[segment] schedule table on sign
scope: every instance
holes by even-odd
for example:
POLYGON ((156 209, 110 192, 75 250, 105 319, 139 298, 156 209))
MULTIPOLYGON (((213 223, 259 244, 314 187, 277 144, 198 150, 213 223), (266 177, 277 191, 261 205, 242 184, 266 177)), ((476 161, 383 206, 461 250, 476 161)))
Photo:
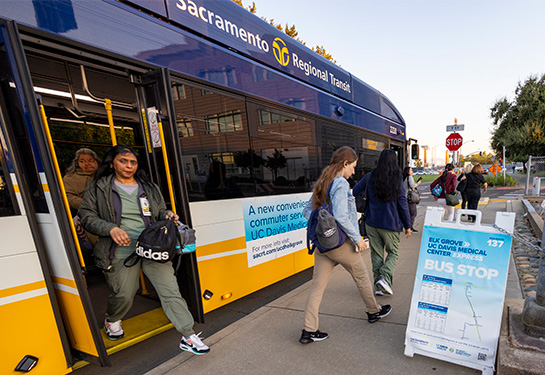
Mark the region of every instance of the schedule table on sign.
POLYGON ((448 306, 452 284, 452 280, 444 278, 428 275, 423 275, 420 292, 419 301, 424 302, 441 305, 444 306, 448 306))

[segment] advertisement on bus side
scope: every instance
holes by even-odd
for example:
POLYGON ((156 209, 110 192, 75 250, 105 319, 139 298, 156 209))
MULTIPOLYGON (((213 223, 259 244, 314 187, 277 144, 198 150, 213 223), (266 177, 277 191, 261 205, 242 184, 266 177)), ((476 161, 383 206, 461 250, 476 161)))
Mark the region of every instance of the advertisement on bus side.
POLYGON ((243 200, 242 204, 244 220, 246 241, 247 245, 248 266, 251 267, 306 248, 306 237, 307 219, 301 214, 309 198, 308 192, 303 194, 283 195, 268 197, 258 197, 243 200))

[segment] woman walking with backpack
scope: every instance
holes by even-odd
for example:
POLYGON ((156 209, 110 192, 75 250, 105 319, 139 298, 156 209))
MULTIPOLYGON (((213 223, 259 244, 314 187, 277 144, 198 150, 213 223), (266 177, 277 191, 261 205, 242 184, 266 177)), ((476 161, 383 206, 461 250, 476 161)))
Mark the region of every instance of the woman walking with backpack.
POLYGON ((347 179, 353 175, 357 162, 357 155, 352 148, 345 146, 335 151, 328 166, 322 172, 315 186, 312 196, 302 214, 308 219, 313 211, 321 206, 327 198, 330 203, 335 220, 347 236, 347 240, 339 247, 327 252, 314 251, 315 260, 311 290, 306 303, 303 331, 299 341, 304 344, 323 340, 329 337, 327 333, 319 331, 319 320, 318 316, 319 308, 326 286, 336 263, 340 264, 352 275, 367 310, 368 323, 373 323, 386 316, 391 312, 391 305, 380 306, 376 301, 365 265, 359 253, 365 251, 367 247, 359 231, 355 201, 350 189, 347 179))
POLYGON ((446 194, 451 194, 455 192, 456 184, 457 179, 454 173, 454 164, 448 163, 445 168, 441 176, 440 176, 435 180, 431 183, 430 188, 434 197, 438 204, 444 208, 444 218, 449 221, 454 221, 455 207, 453 206, 447 205, 446 194), (437 195, 434 194, 434 188, 437 186, 441 188, 441 192, 437 195))
POLYGON ((396 153, 390 149, 384 149, 381 153, 376 167, 372 172, 365 175, 354 188, 353 193, 357 197, 367 185, 368 197, 368 203, 365 213, 365 225, 371 249, 371 257, 375 286, 377 295, 392 294, 393 277, 399 253, 400 232, 404 229, 406 236, 410 238, 412 225, 407 202, 406 194, 402 181, 402 176, 396 153))
POLYGON ((193 330, 194 321, 185 301, 181 295, 171 262, 161 263, 144 258, 133 267, 124 265, 125 259, 135 252, 137 239, 142 231, 152 223, 162 219, 178 220, 178 215, 167 209, 162 195, 158 186, 151 182, 143 170, 139 169, 138 153, 130 146, 118 145, 108 151, 97 171, 94 180, 87 186, 79 212, 84 229, 100 237, 94 248, 94 256, 98 267, 103 269, 104 275, 111 289, 104 326, 105 333, 110 340, 115 340, 125 337, 121 321, 130 309, 139 286, 140 269, 149 278, 158 293, 164 312, 177 330, 183 335, 180 345, 180 349, 200 355, 208 353, 209 349, 193 330))

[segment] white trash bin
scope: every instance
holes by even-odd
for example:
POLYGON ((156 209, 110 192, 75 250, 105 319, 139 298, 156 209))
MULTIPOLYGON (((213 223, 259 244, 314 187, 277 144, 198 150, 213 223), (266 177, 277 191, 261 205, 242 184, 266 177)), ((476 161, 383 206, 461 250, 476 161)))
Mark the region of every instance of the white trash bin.
POLYGON ((532 195, 537 196, 541 195, 540 194, 540 184, 541 178, 539 177, 534 177, 533 180, 532 195))

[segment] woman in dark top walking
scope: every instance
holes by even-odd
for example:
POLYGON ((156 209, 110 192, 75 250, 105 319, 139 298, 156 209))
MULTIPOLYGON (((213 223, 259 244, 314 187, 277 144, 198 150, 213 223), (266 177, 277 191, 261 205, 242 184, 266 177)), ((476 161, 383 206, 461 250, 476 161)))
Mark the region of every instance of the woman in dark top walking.
POLYGON ((467 204, 467 200, 466 191, 467 181, 466 176, 472 171, 473 167, 472 163, 468 163, 464 168, 462 172, 457 179, 459 183, 456 189, 456 190, 460 191, 461 196, 462 198, 461 209, 466 209, 467 204))
MULTIPOLYGON (((478 206, 481 195, 481 191, 480 188, 482 184, 484 186, 483 193, 486 193, 487 189, 487 185, 486 181, 483 176, 484 170, 480 164, 476 164, 473 168, 471 172, 466 175, 467 183, 465 190, 467 201, 468 201, 467 206, 468 209, 478 209, 478 206)), ((469 215, 468 217, 470 222, 475 222, 475 215, 469 215)))
POLYGON ((373 273, 376 290, 375 295, 393 295, 392 287, 394 274, 399 254, 400 232, 404 231, 407 237, 410 237, 412 225, 408 207, 406 194, 403 184, 401 171, 398 165, 396 153, 390 149, 385 149, 380 154, 377 166, 372 172, 365 175, 353 189, 354 196, 358 196, 367 186, 368 198, 368 205, 364 214, 366 219, 365 225, 371 249, 371 258, 373 269, 373 273))

